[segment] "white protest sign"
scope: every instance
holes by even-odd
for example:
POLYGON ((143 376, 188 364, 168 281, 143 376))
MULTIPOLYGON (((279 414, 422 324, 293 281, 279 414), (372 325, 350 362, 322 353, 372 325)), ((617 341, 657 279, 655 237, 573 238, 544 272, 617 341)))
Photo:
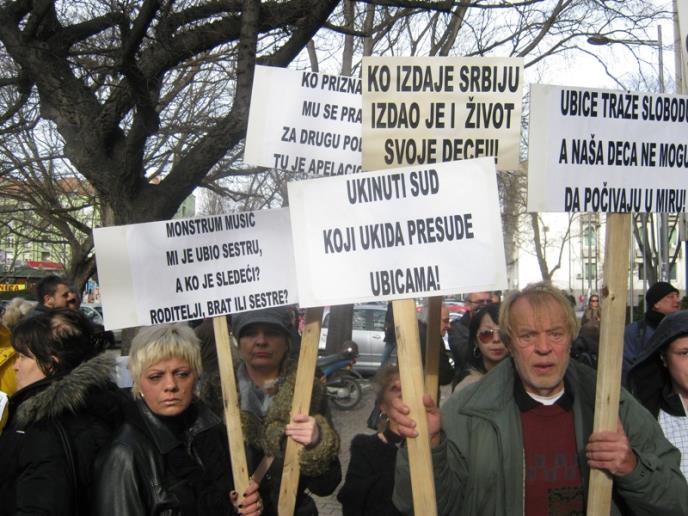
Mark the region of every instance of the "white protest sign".
POLYGON ((501 289, 506 286, 505 261, 494 159, 485 158, 421 167, 411 167, 366 173, 353 176, 325 178, 288 183, 300 303, 302 307, 318 306, 501 289))
POLYGON ((688 97, 658 94, 586 89, 532 84, 529 131, 528 210, 537 212, 683 212, 686 208, 686 189, 688 182, 688 97))
POLYGON ((245 148, 244 161, 249 164, 314 175, 339 175, 359 172, 361 167, 361 82, 359 78, 323 74, 256 65, 253 85, 245 148))
POLYGON ((375 170, 406 165, 416 165, 488 156, 497 157, 497 169, 505 170, 518 168, 523 84, 523 60, 518 58, 405 57, 363 57, 363 170, 375 170))
POLYGON ((196 319, 289 304, 297 302, 289 212, 285 208, 219 215, 94 229, 94 238, 106 329, 112 329, 196 319))

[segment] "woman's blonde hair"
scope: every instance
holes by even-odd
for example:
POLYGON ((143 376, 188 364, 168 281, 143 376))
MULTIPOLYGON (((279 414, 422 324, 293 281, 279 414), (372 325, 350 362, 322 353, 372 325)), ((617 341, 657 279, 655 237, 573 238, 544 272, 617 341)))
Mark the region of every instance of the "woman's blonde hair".
POLYGON ((132 341, 130 349, 128 364, 132 379, 132 393, 135 398, 141 397, 140 382, 143 371, 149 367, 161 361, 173 358, 179 358, 185 360, 193 372, 197 382, 202 372, 202 366, 199 340, 192 329, 187 325, 182 323, 174 323, 147 327, 140 330, 132 341))
POLYGON ((2 324, 7 328, 11 330, 19 321, 33 310, 36 305, 36 302, 30 301, 20 297, 12 299, 9 304, 5 308, 5 310, 2 316, 2 324))

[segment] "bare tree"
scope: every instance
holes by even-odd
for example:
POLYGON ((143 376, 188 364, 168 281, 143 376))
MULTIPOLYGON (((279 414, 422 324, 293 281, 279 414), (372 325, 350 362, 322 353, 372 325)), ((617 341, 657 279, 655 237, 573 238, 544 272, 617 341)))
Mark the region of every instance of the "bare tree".
POLYGON ((21 129, 34 131, 42 119, 60 134, 61 155, 93 189, 107 225, 167 219, 198 185, 229 196, 237 209, 283 205, 286 201, 286 175, 275 171, 250 169, 241 160, 254 66, 258 63, 275 66, 317 64, 318 70, 358 74, 361 55, 497 55, 524 56, 529 67, 548 57, 576 50, 589 34, 605 33, 613 37, 647 39, 648 30, 664 13, 648 1, 609 2, 604 0, 469 0, 428 2, 424 0, 290 0, 261 2, 257 0, 39 0, 3 0, 0 7, 0 134, 11 134, 21 129))

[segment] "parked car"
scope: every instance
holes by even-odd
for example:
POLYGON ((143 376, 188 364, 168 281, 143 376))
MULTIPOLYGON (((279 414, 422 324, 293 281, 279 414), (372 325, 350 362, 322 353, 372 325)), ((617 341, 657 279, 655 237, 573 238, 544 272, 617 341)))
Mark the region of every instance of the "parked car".
MULTIPOLYGON (((360 373, 374 373, 380 366, 384 348, 384 328, 386 312, 386 304, 363 304, 354 306, 352 326, 352 340, 357 343, 359 352, 354 370, 360 373)), ((326 310, 323 319, 319 345, 319 350, 324 350, 326 345, 330 314, 329 310, 326 310)))

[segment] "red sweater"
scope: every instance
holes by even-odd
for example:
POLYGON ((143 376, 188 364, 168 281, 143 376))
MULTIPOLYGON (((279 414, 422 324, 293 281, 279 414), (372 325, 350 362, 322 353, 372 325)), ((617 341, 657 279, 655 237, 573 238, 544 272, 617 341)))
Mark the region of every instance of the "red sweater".
POLYGON ((582 481, 577 459, 577 454, 573 412, 564 408, 559 404, 547 406, 538 403, 535 407, 521 411, 521 415, 525 461, 525 514, 529 516, 546 516, 581 515, 585 513, 582 481))

